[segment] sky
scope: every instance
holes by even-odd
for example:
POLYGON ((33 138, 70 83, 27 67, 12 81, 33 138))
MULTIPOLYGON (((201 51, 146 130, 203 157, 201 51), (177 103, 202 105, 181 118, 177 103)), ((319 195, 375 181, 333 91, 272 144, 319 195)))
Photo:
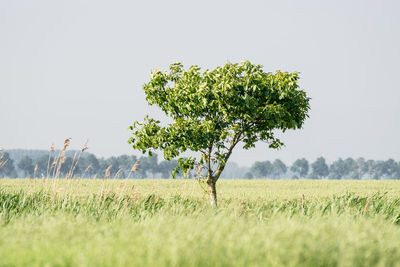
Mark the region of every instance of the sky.
POLYGON ((252 63, 263 65, 266 72, 278 70, 300 72, 300 85, 311 98, 310 116, 302 129, 278 135, 286 146, 278 151, 271 150, 262 142, 252 150, 235 149, 231 159, 241 165, 249 166, 255 161, 281 159, 288 164, 303 156, 311 161, 322 155, 330 162, 340 157, 364 157, 370 159, 400 159, 400 73, 400 1, 307 1, 216 1, 118 1, 74 1, 24 1, 0 0, 0 148, 48 149, 53 141, 60 148, 65 138, 71 137, 71 148, 79 148, 88 139, 89 151, 99 156, 130 154, 141 155, 126 142, 130 136, 128 127, 148 114, 164 120, 163 114, 156 108, 148 106, 141 86, 149 80, 151 70, 168 68, 171 63, 179 60, 186 67, 197 65, 205 69, 249 59, 252 63))

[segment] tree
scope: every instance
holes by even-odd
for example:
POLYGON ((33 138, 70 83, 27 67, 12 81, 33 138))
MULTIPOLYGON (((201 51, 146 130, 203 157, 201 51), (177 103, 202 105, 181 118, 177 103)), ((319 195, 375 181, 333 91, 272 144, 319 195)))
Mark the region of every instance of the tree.
POLYGON ((361 179, 361 177, 359 167, 357 160, 352 159, 354 158, 349 157, 344 160, 346 172, 346 176, 348 176, 343 178, 357 179, 361 179))
POLYGON ((312 171, 310 175, 311 178, 314 179, 320 179, 329 175, 329 169, 327 164, 326 163, 324 158, 322 157, 318 157, 315 162, 311 164, 312 171))
POLYGON ((361 157, 356 160, 358 174, 358 178, 356 179, 361 179, 368 173, 369 169, 369 163, 368 165, 364 158, 361 157))
POLYGON ((273 171, 273 165, 269 160, 261 162, 257 161, 252 165, 251 170, 251 171, 254 175, 255 176, 259 178, 263 177, 263 178, 267 177, 271 175, 273 171))
POLYGON ((287 172, 287 167, 280 159, 276 159, 273 163, 273 173, 274 177, 279 178, 287 172))
POLYGON ((367 173, 369 177, 370 178, 376 179, 372 177, 375 175, 374 174, 374 170, 375 162, 374 160, 367 160, 365 164, 366 165, 367 173))
POLYGON ((342 179, 347 173, 347 172, 344 160, 341 158, 339 158, 339 159, 335 161, 330 165, 329 170, 329 174, 328 178, 331 179, 342 179))
POLYGON ((20 168, 23 172, 24 170, 25 176, 31 177, 33 175, 34 169, 33 160, 28 156, 24 156, 20 161, 18 164, 18 168, 20 168))
POLYGON ((392 159, 390 159, 386 161, 375 161, 370 169, 370 173, 373 179, 392 178, 398 178, 400 172, 398 164, 392 159))
POLYGON ((293 164, 290 169, 295 175, 294 178, 304 178, 307 176, 309 169, 309 165, 308 161, 304 158, 300 159, 297 159, 293 164))
MULTIPOLYGON (((185 71, 181 63, 175 63, 170 66, 169 72, 153 71, 149 82, 143 86, 148 104, 158 106, 173 121, 168 124, 162 124, 157 120, 146 116, 143 122, 135 122, 130 128, 133 136, 128 140, 132 147, 150 155, 155 150, 163 150, 166 161, 175 158, 185 151, 193 151, 197 155, 186 158, 179 158, 178 162, 183 174, 197 166, 202 166, 207 172, 205 181, 209 189, 212 204, 217 205, 216 183, 225 167, 236 145, 242 141, 244 149, 251 149, 259 141, 265 142, 273 149, 280 148, 283 144, 279 139, 275 137, 274 130, 278 129, 284 132, 289 129, 301 128, 308 115, 309 105, 309 99, 304 91, 299 89, 298 82, 299 77, 298 73, 290 73, 278 71, 274 74, 264 72, 261 65, 255 65, 247 61, 238 64, 228 63, 222 67, 201 72, 199 66, 192 66, 185 71)), ((175 168, 173 175, 179 170, 175 168)))
POLYGON ((399 178, 400 171, 399 166, 393 159, 389 159, 384 162, 385 168, 385 174, 386 178, 395 179, 399 178))

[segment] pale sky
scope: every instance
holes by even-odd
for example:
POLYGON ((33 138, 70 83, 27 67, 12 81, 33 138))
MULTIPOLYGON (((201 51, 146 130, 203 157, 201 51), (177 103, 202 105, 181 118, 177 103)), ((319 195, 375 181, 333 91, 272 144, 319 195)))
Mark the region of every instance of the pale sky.
POLYGON ((48 149, 53 140, 59 148, 65 138, 72 137, 71 148, 79 148, 89 138, 89 151, 99 156, 127 154, 139 154, 126 143, 129 137, 128 126, 148 113, 162 119, 161 113, 154 108, 148 108, 141 86, 149 80, 150 71, 156 68, 165 69, 174 61, 181 61, 185 67, 195 64, 203 68, 212 68, 229 62, 238 62, 246 59, 264 66, 264 71, 300 71, 302 87, 312 99, 310 116, 303 129, 279 135, 286 147, 278 151, 271 151, 263 142, 247 152, 237 148, 232 157, 232 161, 248 166, 257 160, 272 160, 278 157, 290 164, 295 158, 304 157, 312 161, 320 155, 331 161, 344 156, 400 160, 400 66, 400 1, 216 1, 88 1, 34 1, 0 0, 0 147, 9 148, 48 149))

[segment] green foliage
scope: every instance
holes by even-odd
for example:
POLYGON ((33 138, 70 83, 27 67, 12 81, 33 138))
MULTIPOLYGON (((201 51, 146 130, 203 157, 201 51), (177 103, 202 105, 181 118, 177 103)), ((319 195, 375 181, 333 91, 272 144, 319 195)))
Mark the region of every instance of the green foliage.
POLYGON ((283 144, 274 134, 274 129, 283 131, 300 128, 308 116, 309 104, 309 99, 304 91, 299 89, 298 83, 299 77, 297 72, 292 73, 284 72, 268 73, 263 71, 261 66, 246 61, 239 64, 228 63, 221 67, 201 72, 199 66, 192 66, 185 71, 181 63, 175 63, 171 65, 168 72, 157 70, 152 73, 150 81, 143 86, 148 104, 157 106, 174 121, 167 125, 161 125, 160 121, 146 116, 143 122, 136 122, 130 127, 133 136, 128 140, 132 147, 146 153, 159 149, 163 151, 165 159, 170 160, 189 150, 202 153, 198 158, 181 158, 177 161, 185 174, 188 169, 193 169, 195 164, 203 164, 208 173, 208 180, 217 181, 237 143, 242 142, 245 149, 253 148, 257 141, 263 141, 268 143, 270 148, 280 148, 283 144))

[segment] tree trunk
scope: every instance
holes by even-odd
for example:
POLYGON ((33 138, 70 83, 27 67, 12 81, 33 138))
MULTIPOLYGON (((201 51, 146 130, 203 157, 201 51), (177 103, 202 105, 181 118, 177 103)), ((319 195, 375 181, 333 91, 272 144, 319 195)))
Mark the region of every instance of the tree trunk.
POLYGON ((217 206, 217 198, 216 185, 216 181, 214 179, 210 179, 207 181, 208 187, 209 185, 209 190, 211 201, 211 205, 215 207, 217 206))

